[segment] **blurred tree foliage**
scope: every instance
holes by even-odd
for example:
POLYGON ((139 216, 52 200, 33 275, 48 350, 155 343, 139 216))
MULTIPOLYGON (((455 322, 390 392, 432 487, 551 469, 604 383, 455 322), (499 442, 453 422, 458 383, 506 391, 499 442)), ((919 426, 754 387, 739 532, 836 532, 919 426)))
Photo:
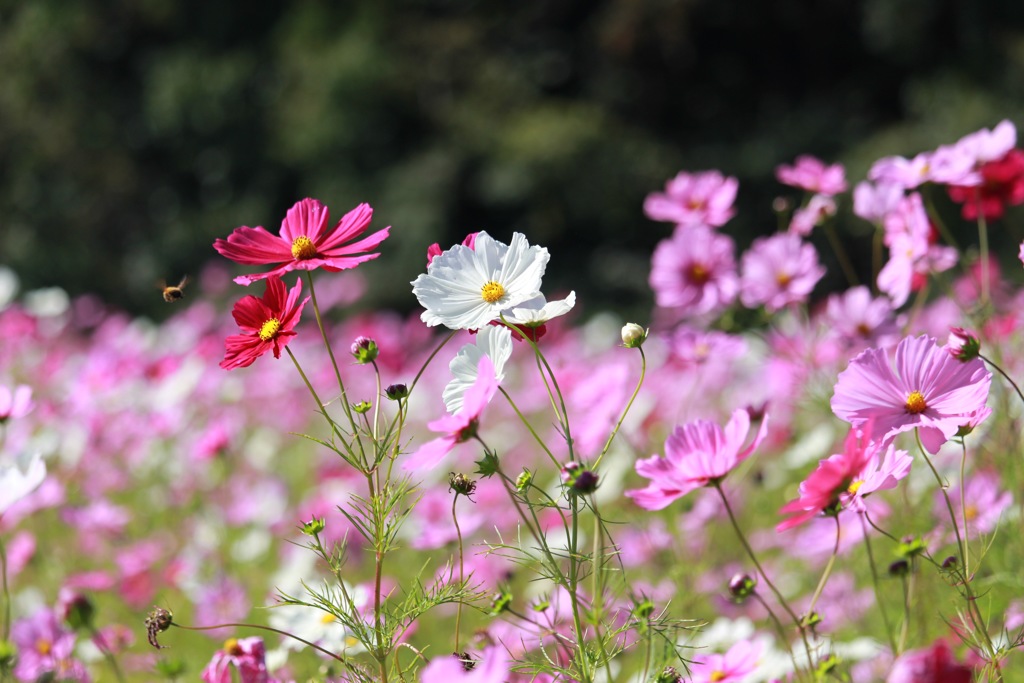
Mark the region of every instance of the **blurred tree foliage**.
POLYGON ((74 294, 91 291, 134 312, 162 313, 154 281, 196 272, 215 255, 210 243, 242 223, 276 229, 288 206, 303 196, 319 197, 338 215, 363 200, 376 207, 374 226, 394 225, 383 266, 364 269, 374 282, 366 304, 412 308, 408 283, 422 268, 428 243, 449 244, 480 228, 506 240, 514 229, 553 251, 546 288, 552 294, 575 287, 589 311, 611 305, 644 320, 652 301, 646 282, 651 248, 670 229, 645 220, 642 199, 681 169, 718 168, 741 179, 740 213, 729 228, 742 242, 775 229, 770 200, 782 190, 771 177, 774 166, 805 152, 845 163, 854 181, 879 154, 918 152, 1008 117, 1024 125, 1024 4, 1017 0, 818 0, 554 0, 520 3, 447 0, 372 0, 227 3, 198 0, 0 0, 0 262, 14 268, 26 288, 57 284, 74 294))

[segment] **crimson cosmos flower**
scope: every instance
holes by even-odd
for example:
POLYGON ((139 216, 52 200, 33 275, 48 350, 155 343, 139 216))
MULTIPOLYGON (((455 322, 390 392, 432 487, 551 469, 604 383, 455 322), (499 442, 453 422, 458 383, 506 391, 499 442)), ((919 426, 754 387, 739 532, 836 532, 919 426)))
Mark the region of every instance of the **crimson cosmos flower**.
POLYGON ((230 260, 247 265, 278 265, 266 273, 238 276, 234 281, 239 284, 248 285, 255 281, 295 270, 314 270, 321 267, 332 272, 353 268, 363 262, 376 258, 379 253, 365 253, 379 245, 389 234, 390 226, 348 245, 344 243, 366 231, 372 217, 372 208, 366 203, 360 204, 343 216, 334 228, 327 230, 329 216, 327 207, 317 200, 308 198, 297 202, 287 213, 281 225, 280 236, 274 236, 262 227, 238 227, 226 240, 216 239, 213 245, 216 251, 230 260))
POLYGON ((280 277, 272 276, 266 279, 266 290, 262 299, 249 294, 235 304, 232 314, 243 333, 229 336, 225 339, 226 355, 219 365, 226 370, 247 367, 269 350, 273 350, 275 358, 279 358, 282 349, 295 334, 293 330, 300 318, 302 310, 309 297, 297 304, 303 283, 300 278, 289 292, 280 277))

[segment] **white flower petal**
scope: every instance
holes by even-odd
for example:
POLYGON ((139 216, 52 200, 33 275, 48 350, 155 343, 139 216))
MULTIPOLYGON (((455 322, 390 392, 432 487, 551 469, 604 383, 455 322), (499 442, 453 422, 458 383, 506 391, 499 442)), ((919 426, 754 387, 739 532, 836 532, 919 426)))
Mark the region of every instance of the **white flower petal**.
POLYGON ((504 368, 512 353, 512 342, 511 331, 508 327, 488 325, 479 331, 474 344, 465 344, 448 366, 454 377, 443 390, 443 399, 449 414, 455 414, 462 406, 465 392, 476 380, 480 358, 485 355, 491 358, 499 384, 504 378, 504 368))

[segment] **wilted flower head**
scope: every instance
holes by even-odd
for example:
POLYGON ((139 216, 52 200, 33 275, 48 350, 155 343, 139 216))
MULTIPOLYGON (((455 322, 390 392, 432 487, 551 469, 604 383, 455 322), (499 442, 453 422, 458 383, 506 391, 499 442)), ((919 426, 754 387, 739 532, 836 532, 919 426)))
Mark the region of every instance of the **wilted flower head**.
POLYGON ((217 238, 213 247, 222 255, 236 262, 251 265, 279 264, 268 272, 237 277, 235 282, 246 285, 271 276, 280 276, 292 270, 312 270, 320 268, 330 271, 336 271, 353 268, 361 263, 378 257, 379 253, 365 253, 377 246, 388 237, 390 226, 356 242, 344 244, 366 231, 372 217, 372 208, 365 202, 349 212, 331 229, 327 229, 329 218, 327 207, 314 199, 307 198, 296 203, 287 213, 282 223, 279 236, 274 236, 262 227, 239 227, 225 240, 217 238))

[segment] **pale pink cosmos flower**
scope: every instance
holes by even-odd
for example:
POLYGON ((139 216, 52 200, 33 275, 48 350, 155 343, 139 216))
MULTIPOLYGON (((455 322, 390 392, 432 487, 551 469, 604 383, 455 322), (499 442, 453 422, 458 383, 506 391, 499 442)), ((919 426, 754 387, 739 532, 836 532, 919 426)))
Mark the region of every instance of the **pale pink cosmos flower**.
POLYGON ((499 384, 492 360, 484 354, 479 360, 476 379, 464 394, 461 408, 454 414, 445 416, 428 424, 429 429, 445 435, 424 444, 406 458, 402 468, 407 471, 428 469, 435 466, 458 444, 463 443, 475 436, 481 414, 497 391, 499 384))
POLYGON ((814 194, 805 206, 794 211, 788 230, 789 232, 802 236, 807 236, 812 232, 814 227, 823 223, 827 218, 836 214, 836 202, 827 194, 814 194))
MULTIPOLYGON (((973 474, 967 479, 963 497, 966 504, 963 508, 961 502, 960 484, 951 488, 948 493, 954 512, 954 516, 962 534, 967 538, 975 538, 982 534, 992 533, 996 528, 1003 513, 1013 502, 1013 494, 1001 489, 999 475, 992 471, 984 470, 973 474), (963 520, 966 515, 967 531, 962 528, 963 520)), ((940 519, 948 521, 948 512, 941 492, 936 492, 934 507, 934 514, 940 519)))
POLYGON ((230 260, 247 265, 277 265, 267 272, 236 277, 235 282, 245 285, 272 276, 280 276, 292 270, 312 270, 320 268, 333 272, 353 268, 364 262, 378 257, 380 253, 367 253, 388 237, 390 226, 354 242, 349 241, 365 233, 372 218, 372 208, 364 203, 346 213, 334 227, 328 229, 329 216, 327 207, 317 200, 306 198, 296 203, 287 213, 282 223, 279 236, 274 236, 262 227, 239 226, 226 240, 218 239, 214 242, 214 249, 230 260))
POLYGON ((894 185, 904 189, 913 189, 930 180, 931 164, 932 164, 931 153, 920 153, 912 159, 895 156, 884 157, 876 161, 868 171, 868 178, 874 182, 894 185))
POLYGON ((893 317, 893 306, 886 297, 872 297, 869 288, 862 285, 849 289, 841 294, 832 294, 827 301, 825 315, 830 330, 849 345, 866 345, 887 346, 897 341, 898 327, 893 317))
POLYGON ((5 385, 0 385, 0 425, 11 419, 18 419, 28 414, 34 406, 32 399, 32 388, 26 385, 17 385, 13 391, 5 385))
POLYGON ((904 195, 904 188, 901 184, 883 181, 874 184, 863 181, 855 186, 853 193, 853 210, 854 214, 872 223, 881 223, 885 216, 895 209, 904 195))
POLYGON ((87 682, 91 680, 83 664, 74 658, 75 634, 61 625, 54 610, 43 608, 30 617, 16 621, 11 628, 11 640, 17 648, 18 656, 13 673, 19 681, 32 681, 53 679, 65 682, 87 682))
POLYGON ((677 228, 672 237, 661 241, 653 252, 650 284, 655 293, 657 306, 683 309, 683 313, 689 316, 701 315, 719 311, 732 303, 740 289, 734 257, 734 245, 731 238, 717 233, 704 225, 690 228, 677 228))
POLYGON ((230 638, 224 644, 223 649, 216 652, 201 674, 201 680, 205 683, 232 683, 237 680, 241 683, 272 683, 265 662, 265 647, 261 637, 250 637, 241 639, 230 638), (237 679, 232 672, 237 671, 237 679))
POLYGON ((420 683, 455 683, 459 681, 466 683, 504 683, 510 674, 512 662, 507 651, 499 644, 485 649, 479 657, 471 657, 470 669, 455 655, 451 655, 435 657, 420 673, 420 683))
POLYGON ((745 409, 737 409, 724 429, 714 422, 701 420, 676 427, 665 443, 665 456, 654 455, 650 458, 638 460, 635 467, 638 474, 652 481, 646 488, 625 492, 641 507, 648 510, 662 510, 675 500, 698 488, 718 482, 757 448, 767 434, 767 416, 763 417, 759 430, 749 445, 742 447, 750 431, 750 417, 745 409))
POLYGON ((786 504, 779 512, 793 515, 777 525, 776 530, 780 532, 798 525, 822 513, 838 514, 840 510, 847 507, 864 510, 862 499, 875 491, 894 488, 898 482, 909 474, 912 458, 904 451, 895 449, 891 442, 884 452, 880 443, 867 439, 872 427, 870 420, 861 428, 855 427, 851 429, 844 443, 843 452, 831 456, 821 461, 816 469, 799 485, 798 498, 786 504))
POLYGON ((644 201, 644 212, 650 220, 672 222, 680 226, 691 227, 701 225, 716 227, 723 225, 734 215, 733 205, 738 189, 738 180, 733 177, 725 177, 718 170, 693 173, 681 172, 666 184, 665 193, 651 193, 644 201))
POLYGON ((763 644, 758 641, 741 640, 733 645, 725 654, 697 654, 690 665, 691 683, 740 683, 745 680, 747 676, 756 670, 763 650, 763 644))
POLYGON ((763 304, 769 312, 775 312, 790 304, 805 301, 825 272, 818 260, 817 253, 811 244, 803 242, 797 234, 780 233, 770 237, 757 239, 743 256, 740 296, 743 305, 752 308, 763 304))
POLYGON ((964 425, 985 408, 992 376, 979 359, 961 362, 937 344, 933 337, 923 336, 904 338, 896 347, 894 369, 885 350, 874 348, 866 350, 852 360, 846 370, 839 374, 831 404, 833 413, 856 427, 872 421, 870 438, 886 443, 902 432, 917 429, 925 448, 934 453, 964 425))
POLYGON ((775 174, 778 181, 783 184, 830 197, 846 191, 847 187, 844 168, 841 164, 827 165, 822 161, 810 155, 802 155, 796 158, 794 166, 780 165, 776 167, 775 174))

